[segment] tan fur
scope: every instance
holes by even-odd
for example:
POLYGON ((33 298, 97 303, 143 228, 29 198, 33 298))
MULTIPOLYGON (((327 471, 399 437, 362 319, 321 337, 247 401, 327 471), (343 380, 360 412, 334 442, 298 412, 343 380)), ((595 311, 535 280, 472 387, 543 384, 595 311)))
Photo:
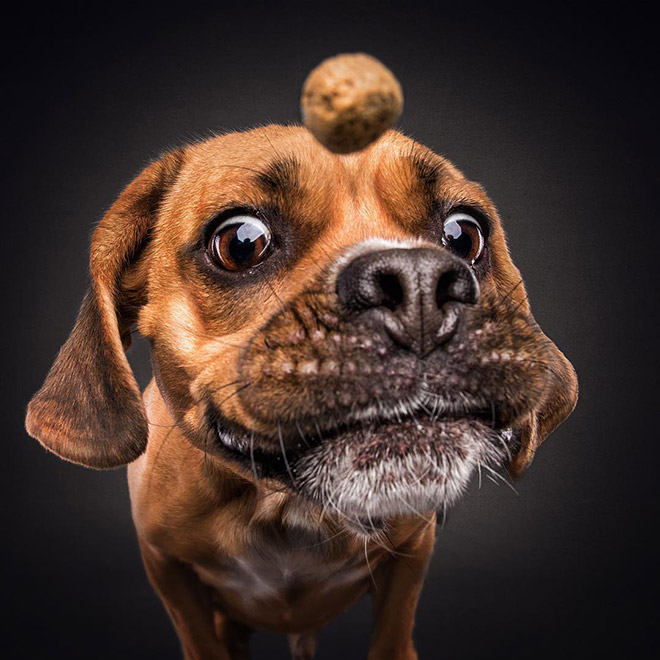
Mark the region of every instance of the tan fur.
MULTIPOLYGON (((314 633, 371 589, 375 599, 375 621, 370 658, 415 658, 411 636, 414 613, 433 545, 435 518, 401 517, 389 522, 387 539, 379 544, 347 530, 341 517, 307 503, 273 479, 256 480, 250 472, 210 451, 203 432, 209 402, 228 419, 267 437, 276 435, 275 416, 267 414, 283 391, 296 406, 304 406, 304 393, 274 388, 270 381, 256 382, 269 369, 285 369, 295 347, 264 351, 264 345, 293 345, 301 314, 312 308, 324 314, 325 297, 309 289, 349 247, 369 238, 431 242, 420 188, 424 183, 410 163, 411 154, 430 160, 443 172, 433 192, 446 207, 464 205, 481 208, 494 222, 489 241, 491 267, 481 284, 485 298, 509 297, 513 307, 528 317, 529 307, 519 272, 511 261, 495 208, 478 185, 466 180, 451 164, 392 130, 362 153, 333 156, 301 128, 272 126, 252 131, 226 135, 189 147, 152 164, 124 192, 94 233, 91 258, 92 288, 77 327, 29 409, 27 427, 46 447, 67 459, 102 468, 127 462, 133 515, 148 576, 166 606, 188 658, 244 658, 250 629, 269 629, 289 634, 294 658, 312 657, 314 633), (236 204, 255 206, 275 204, 297 228, 299 239, 290 262, 262 284, 247 286, 240 297, 232 291, 219 292, 183 254, 198 239, 203 226, 223 208, 236 204), (140 333, 150 340, 157 379, 148 386, 141 404, 121 346, 136 319, 140 333), (297 190, 274 199, 254 185, 254 174, 292 156, 300 163, 297 190), (253 375, 262 415, 247 408, 236 384, 245 372, 253 375), (84 388, 68 370, 72 356, 88 370, 84 388), (121 428, 124 413, 131 419, 129 442, 105 433, 121 428), (283 308, 297 305, 298 319, 290 321, 283 308), (96 410, 108 416, 87 427, 96 410)), ((569 414, 576 402, 577 384, 572 367, 556 347, 526 320, 525 331, 540 337, 543 357, 531 355, 525 359, 544 360, 559 378, 548 382, 547 371, 530 369, 526 377, 541 395, 518 421, 523 446, 509 466, 517 474, 529 464, 538 445, 569 414)), ((302 356, 295 368, 315 370, 302 356)))

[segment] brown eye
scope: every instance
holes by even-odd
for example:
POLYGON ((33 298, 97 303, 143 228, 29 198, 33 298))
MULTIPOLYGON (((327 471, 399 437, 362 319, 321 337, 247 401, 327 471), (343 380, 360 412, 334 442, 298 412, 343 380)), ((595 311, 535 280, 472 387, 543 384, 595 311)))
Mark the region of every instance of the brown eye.
POLYGON ((457 212, 449 215, 445 221, 443 227, 443 237, 442 241, 443 245, 460 257, 472 264, 476 263, 481 256, 483 252, 485 244, 483 232, 479 223, 471 216, 465 213, 457 212))
POLYGON ((227 270, 234 271, 244 270, 259 264, 266 258, 271 240, 271 234, 265 224, 255 217, 247 215, 237 215, 222 222, 214 232, 209 243, 209 254, 217 264, 227 270))

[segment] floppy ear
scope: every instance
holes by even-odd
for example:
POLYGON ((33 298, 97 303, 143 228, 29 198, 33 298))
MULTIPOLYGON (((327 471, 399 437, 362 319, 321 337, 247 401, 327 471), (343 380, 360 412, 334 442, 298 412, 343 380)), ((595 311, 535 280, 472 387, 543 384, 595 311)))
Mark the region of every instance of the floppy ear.
POLYGON ((91 286, 85 296, 75 325, 68 339, 61 349, 42 386, 28 405, 26 430, 45 447, 66 460, 96 468, 111 468, 131 462, 145 450, 147 439, 147 423, 139 389, 125 355, 124 347, 130 344, 130 327, 136 319, 137 309, 146 296, 144 277, 136 277, 134 266, 145 248, 162 200, 175 180, 183 162, 183 151, 175 150, 147 167, 122 193, 103 218, 93 235, 90 257, 91 286))
POLYGON ((578 385, 577 376, 572 365, 559 349, 546 337, 548 372, 550 386, 546 395, 537 408, 524 419, 517 429, 521 445, 519 450, 513 457, 508 467, 511 476, 519 476, 531 464, 536 450, 549 435, 569 416, 576 406, 578 397, 578 385))

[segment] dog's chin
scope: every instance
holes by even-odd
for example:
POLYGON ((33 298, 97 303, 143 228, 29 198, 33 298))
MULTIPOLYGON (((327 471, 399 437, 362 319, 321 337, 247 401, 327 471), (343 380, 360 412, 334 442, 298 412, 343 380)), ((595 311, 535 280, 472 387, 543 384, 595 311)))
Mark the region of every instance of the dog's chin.
POLYGON ((357 531, 378 531, 385 520, 395 517, 420 515, 437 510, 443 510, 461 496, 475 471, 499 469, 510 454, 514 440, 511 429, 494 429, 486 421, 471 416, 435 419, 418 416, 394 421, 372 420, 310 437, 302 435, 284 451, 266 452, 255 447, 254 439, 239 433, 230 432, 218 424, 217 433, 223 455, 240 463, 257 478, 274 478, 290 486, 297 494, 317 504, 329 513, 335 513, 348 522, 352 521, 357 531))
POLYGON ((451 504, 461 495, 476 469, 498 469, 507 455, 510 432, 498 432, 478 420, 464 418, 436 420, 407 420, 393 424, 371 424, 339 436, 331 442, 326 442, 303 454, 294 466, 300 492, 326 507, 363 522, 402 516, 423 515, 430 511, 442 509, 451 504))

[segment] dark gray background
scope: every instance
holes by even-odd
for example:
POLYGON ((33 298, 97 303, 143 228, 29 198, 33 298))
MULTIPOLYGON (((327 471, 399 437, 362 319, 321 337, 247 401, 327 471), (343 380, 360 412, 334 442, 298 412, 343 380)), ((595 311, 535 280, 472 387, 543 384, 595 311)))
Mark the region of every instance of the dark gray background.
MULTIPOLYGON (((298 119, 298 92, 307 72, 323 58, 337 52, 363 50, 381 58, 402 81, 406 100, 402 130, 453 160, 469 177, 482 182, 501 211, 514 259, 525 276, 537 321, 574 362, 581 381, 581 400, 572 418, 543 446, 528 474, 515 484, 517 491, 486 481, 453 509, 440 536, 417 617, 416 642, 422 658, 583 658, 611 652, 650 658, 656 648, 658 561, 654 534, 658 521, 657 338, 657 110, 651 106, 657 75, 651 19, 629 2, 615 12, 549 3, 536 12, 402 3, 398 6, 309 3, 302 5, 253 4, 202 10, 188 4, 170 12, 162 5, 142 13, 110 3, 104 11, 43 12, 28 6, 3 26, 5 128, 3 158, 3 368, 2 547, 9 634, 0 637, 0 652, 11 658, 177 658, 180 651, 168 619, 144 578, 130 517, 124 469, 103 474, 70 465, 46 453, 23 431, 23 411, 69 331, 85 288, 88 241, 93 224, 147 160, 167 148, 221 131, 298 119)), ((321 633, 319 658, 363 658, 368 644, 370 604, 366 599, 321 633)), ((256 635, 253 647, 257 658, 286 658, 285 641, 273 635, 256 635)), ((140 379, 146 379, 145 357, 137 355, 140 379)))

